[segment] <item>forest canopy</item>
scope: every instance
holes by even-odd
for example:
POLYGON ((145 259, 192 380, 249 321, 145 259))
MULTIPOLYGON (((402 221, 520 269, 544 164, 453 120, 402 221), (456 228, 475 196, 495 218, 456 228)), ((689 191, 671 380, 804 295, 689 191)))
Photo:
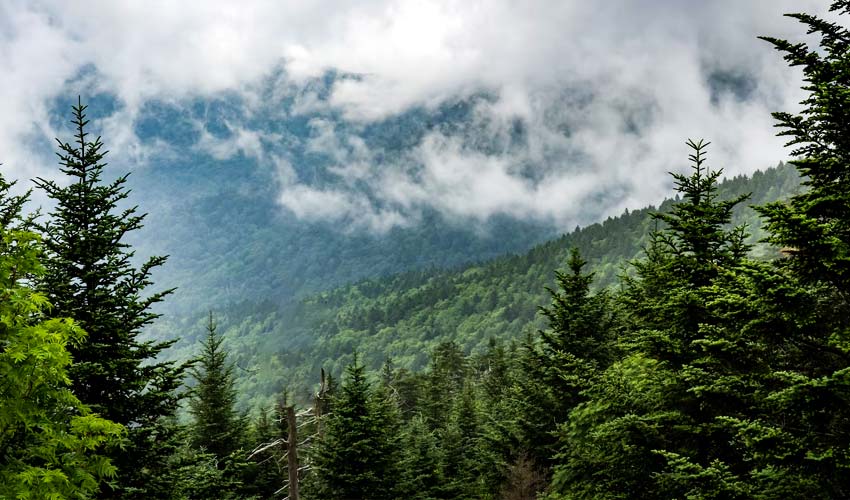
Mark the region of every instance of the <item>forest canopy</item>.
MULTIPOLYGON (((154 291, 153 273, 167 258, 136 259, 126 237, 141 228, 146 217, 131 205, 126 175, 107 175, 105 143, 89 135, 87 108, 80 99, 72 109, 73 141, 58 140, 59 180, 37 178, 35 185, 53 204, 45 216, 23 214, 29 194, 14 195, 14 181, 0 181, 0 498, 326 499, 600 499, 837 499, 850 497, 850 31, 839 22, 791 13, 818 40, 818 47, 763 36, 804 78, 802 111, 773 113, 780 136, 787 137, 793 161, 772 173, 721 183, 723 171, 711 164, 709 141, 687 139, 688 172, 671 174, 677 197, 659 208, 573 233, 569 249, 562 239, 520 255, 457 270, 405 274, 328 291, 285 311, 304 314, 312 303, 335 303, 304 335, 312 338, 317 359, 277 358, 277 370, 307 367, 296 375, 311 392, 278 390, 276 403, 249 414, 239 407, 241 379, 263 376, 243 354, 262 355, 257 345, 234 349, 210 311, 192 359, 169 360, 164 355, 177 341, 150 340, 160 316, 154 310, 173 290, 154 291), (803 182, 787 199, 776 199, 760 186, 755 210, 762 222, 760 239, 736 219, 753 195, 736 189, 773 179, 785 185, 792 166, 803 182), (603 246, 631 259, 618 275, 611 257, 588 256, 603 246), (532 286, 542 272, 554 277, 553 287, 532 286), (547 270, 539 266, 553 255, 567 257, 547 270), (369 370, 363 359, 382 359, 379 370, 369 370)), ((850 1, 837 0, 830 9, 845 21, 850 1)))

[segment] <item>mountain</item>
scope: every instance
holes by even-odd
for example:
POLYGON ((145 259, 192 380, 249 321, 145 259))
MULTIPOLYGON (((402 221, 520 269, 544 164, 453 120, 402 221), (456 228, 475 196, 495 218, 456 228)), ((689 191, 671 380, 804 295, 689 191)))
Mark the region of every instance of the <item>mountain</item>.
MULTIPOLYGON (((563 230, 551 221, 497 215, 471 225, 468 220, 450 218, 429 207, 417 210, 413 217, 400 222, 394 220, 395 213, 353 214, 321 218, 293 214, 281 200, 282 175, 325 190, 344 187, 362 197, 370 197, 370 189, 354 187, 338 169, 366 161, 377 168, 395 168, 401 164, 416 168, 410 152, 431 133, 466 137, 478 151, 497 147, 478 140, 482 132, 471 129, 475 103, 487 97, 480 96, 445 104, 434 109, 416 109, 370 124, 357 124, 327 110, 299 111, 296 97, 274 97, 267 92, 262 95, 268 101, 258 108, 231 95, 212 100, 147 103, 135 123, 134 133, 141 144, 151 145, 144 154, 146 166, 135 170, 128 181, 135 192, 133 200, 149 213, 145 228, 131 241, 139 255, 170 255, 169 260, 156 278, 158 286, 178 289, 163 311, 187 314, 246 300, 287 301, 361 279, 417 269, 443 268, 524 250, 553 237, 563 230), (369 219, 374 227, 358 227, 361 219, 369 219)), ((104 119, 119 111, 109 96, 95 96, 89 109, 100 109, 104 119)), ((330 81, 319 80, 311 87, 321 101, 330 81)))
MULTIPOLYGON (((284 390, 304 400, 322 368, 338 375, 357 350, 369 367, 376 368, 390 357, 395 365, 412 370, 422 369, 437 342, 454 339, 468 352, 481 352, 492 337, 504 340, 518 339, 543 325, 536 309, 547 302, 546 287, 554 284, 554 271, 563 267, 570 247, 578 247, 594 271, 596 287, 613 286, 619 273, 628 272, 627 261, 639 256, 653 226, 649 213, 667 210, 675 200, 667 199, 659 205, 625 213, 582 228, 536 246, 528 251, 446 269, 410 271, 390 276, 373 278, 310 295, 296 301, 248 300, 215 310, 230 357, 238 367, 238 386, 244 408, 266 404, 284 390)), ((736 211, 733 225, 747 224, 752 244, 764 237, 757 214, 750 207, 786 197, 800 190, 800 180, 794 167, 782 165, 745 177, 728 178, 720 186, 719 197, 731 198, 739 194, 752 193, 750 200, 736 211)), ((183 359, 193 356, 203 329, 203 315, 185 316, 168 315, 151 331, 152 335, 179 339, 170 356, 183 359)), ((769 257, 775 251, 762 245, 755 245, 754 256, 769 257)))

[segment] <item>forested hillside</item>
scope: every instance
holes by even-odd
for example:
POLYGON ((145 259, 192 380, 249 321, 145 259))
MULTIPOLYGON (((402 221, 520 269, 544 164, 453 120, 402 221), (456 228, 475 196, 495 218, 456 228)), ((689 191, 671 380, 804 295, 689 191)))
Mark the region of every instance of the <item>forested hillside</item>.
MULTIPOLYGON (((206 309, 237 301, 290 300, 365 278, 372 278, 413 269, 445 268, 526 249, 558 234, 551 220, 525 220, 499 214, 473 226, 425 208, 409 223, 374 228, 352 215, 330 221, 309 214, 295 214, 281 206, 281 176, 288 175, 334 190, 350 181, 334 168, 365 162, 389 169, 402 165, 417 169, 411 150, 429 134, 445 134, 469 143, 474 150, 489 151, 494 147, 481 139, 488 131, 477 129, 472 119, 475 107, 488 99, 486 95, 475 96, 432 109, 418 109, 366 125, 350 123, 340 116, 326 111, 296 112, 298 98, 271 87, 261 93, 266 105, 256 110, 233 95, 181 105, 169 102, 150 103, 142 111, 134 130, 142 143, 153 144, 145 168, 137 169, 127 183, 140 196, 149 213, 147 227, 129 237, 140 255, 171 255, 156 275, 157 284, 178 289, 169 301, 158 306, 161 311, 200 314, 206 309)), ((309 91, 323 100, 341 75, 330 74, 309 84, 309 91)), ((89 107, 107 118, 115 105, 108 95, 94 98, 89 107)), ((68 106, 57 102, 58 111, 64 113, 68 106)))
POLYGON ((45 213, 25 213, 31 193, 0 174, 0 499, 333 500, 462 499, 523 500, 622 499, 838 500, 850 497, 850 81, 850 30, 838 21, 850 19, 850 0, 833 0, 830 19, 808 14, 790 14, 820 46, 763 36, 804 78, 802 110, 773 113, 780 135, 789 138, 792 161, 764 171, 723 181, 708 140, 685 139, 689 169, 670 173, 675 195, 660 204, 584 227, 522 253, 447 269, 428 269, 369 279, 297 299, 248 300, 203 315, 163 318, 154 307, 170 299, 175 290, 157 288, 155 279, 168 257, 136 255, 131 241, 148 220, 133 201, 127 175, 108 171, 106 142, 90 134, 87 107, 79 97, 71 109, 72 138, 57 139, 58 175, 34 179, 35 190, 51 202, 45 213))
MULTIPOLYGON (((492 339, 503 341, 518 340, 544 325, 536 310, 547 298, 546 288, 554 286, 554 271, 565 267, 571 247, 579 248, 594 273, 594 288, 618 287, 618 276, 628 271, 628 261, 640 257, 656 224, 649 214, 668 211, 674 202, 672 198, 655 207, 633 211, 577 230, 525 252, 451 270, 421 271, 368 280, 311 296, 294 303, 248 302, 215 311, 229 356, 243 369, 237 372, 237 385, 242 408, 266 406, 285 390, 303 399, 315 385, 321 368, 338 375, 357 349, 366 366, 376 370, 387 358, 403 369, 420 370, 426 366, 431 350, 442 341, 456 341, 466 353, 481 353, 492 339)), ((748 176, 729 179, 719 184, 719 196, 724 199, 751 193, 751 197, 734 210, 733 225, 747 225, 749 243, 756 243, 766 235, 753 206, 796 195, 800 187, 799 174, 791 165, 784 164, 748 176)), ((196 350, 197 340, 202 333, 206 315, 176 322, 160 321, 153 331, 167 339, 170 332, 181 332, 171 355, 176 359, 189 359, 196 350)), ((756 258, 774 257, 772 249, 757 243, 751 254, 756 258)))

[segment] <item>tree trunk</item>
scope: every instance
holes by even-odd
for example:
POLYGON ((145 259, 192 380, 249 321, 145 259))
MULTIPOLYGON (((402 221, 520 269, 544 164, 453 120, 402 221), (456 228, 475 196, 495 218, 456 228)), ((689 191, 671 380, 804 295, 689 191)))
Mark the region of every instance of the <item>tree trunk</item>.
POLYGON ((286 406, 286 415, 288 427, 287 452, 288 458, 289 491, 288 500, 299 500, 298 477, 297 437, 297 424, 294 406, 286 406))

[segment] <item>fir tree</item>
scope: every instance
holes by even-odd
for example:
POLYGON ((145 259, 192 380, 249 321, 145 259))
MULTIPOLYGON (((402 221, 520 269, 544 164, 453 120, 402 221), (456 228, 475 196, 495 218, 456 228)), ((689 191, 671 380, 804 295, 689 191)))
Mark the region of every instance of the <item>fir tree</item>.
MULTIPOLYGON (((761 37, 782 52, 790 65, 802 67, 807 97, 800 103, 805 107, 800 114, 778 112, 773 114, 781 131, 778 135, 789 137, 788 146, 794 146, 790 154, 797 159, 790 161, 804 177, 803 183, 808 189, 785 202, 773 202, 759 209, 767 220, 770 233, 769 241, 784 248, 790 258, 786 261, 806 282, 828 284, 846 297, 850 289, 850 171, 847 166, 850 161, 850 139, 846 136, 850 123, 850 95, 846 90, 850 81, 850 30, 836 22, 830 22, 810 14, 798 13, 787 16, 797 19, 819 38, 819 48, 811 48, 806 44, 768 37, 761 37)), ((850 1, 834 1, 830 9, 844 15, 850 13, 850 1)))
POLYGON ((192 427, 192 442, 195 447, 204 450, 223 462, 241 447, 241 421, 235 409, 236 395, 234 384, 233 365, 227 362, 227 355, 222 346, 224 338, 219 333, 211 312, 206 326, 207 335, 202 344, 202 352, 195 365, 189 370, 197 384, 193 387, 189 400, 189 410, 194 419, 192 427))
POLYGON ((652 217, 662 225, 650 235, 651 240, 645 259, 633 262, 636 278, 626 276, 621 298, 636 328, 637 336, 632 340, 640 344, 639 348, 659 359, 677 364, 688 363, 696 352, 690 345, 698 336, 700 325, 709 321, 710 312, 700 291, 726 270, 740 263, 750 248, 744 243, 745 237, 744 227, 729 228, 733 209, 749 196, 743 195, 727 200, 717 200, 717 182, 723 170, 711 170, 705 165, 707 142, 688 140, 687 145, 694 151, 688 156, 692 163, 691 175, 671 173, 682 198, 668 213, 653 213, 652 217))
MULTIPOLYGON (((785 202, 771 203, 758 209, 767 220, 768 241, 782 247, 786 257, 777 266, 785 272, 781 281, 775 279, 768 291, 775 305, 783 341, 781 362, 775 366, 773 376, 775 391, 770 395, 773 426, 763 425, 748 434, 748 449, 761 463, 763 476, 779 484, 776 496, 793 491, 787 484, 796 482, 803 489, 817 485, 818 496, 824 498, 846 498, 850 493, 850 387, 847 382, 850 368, 850 267, 850 121, 850 31, 841 22, 824 20, 809 13, 788 14, 803 24, 818 41, 819 48, 770 37, 763 37, 782 53, 790 65, 802 67, 805 96, 802 113, 774 112, 781 136, 789 137, 793 164, 804 177, 805 190, 785 202), (765 454, 763 442, 771 435, 776 447, 765 454)), ((833 1, 830 8, 843 21, 850 12, 850 1, 833 1)))
POLYGON ((333 403, 332 412, 325 418, 324 433, 314 449, 310 481, 307 487, 316 498, 342 498, 354 500, 396 499, 400 482, 400 451, 397 432, 397 422, 388 401, 373 390, 366 379, 365 370, 355 354, 354 362, 346 368, 346 376, 333 403))
POLYGON ((124 241, 127 234, 142 227, 144 216, 138 214, 135 207, 119 209, 129 196, 126 174, 109 183, 103 180, 105 150, 99 137, 92 142, 88 138, 85 107, 79 102, 73 109, 73 123, 76 128, 75 144, 59 141, 60 171, 69 177, 70 184, 63 186, 51 180, 38 179, 36 183, 55 203, 50 220, 40 226, 46 249, 46 273, 41 281, 41 288, 53 306, 53 317, 74 317, 88 334, 87 340, 71 348, 75 363, 70 370, 74 392, 83 402, 108 419, 129 427, 128 442, 120 449, 113 449, 110 453, 119 472, 113 489, 103 492, 102 497, 147 498, 168 496, 174 488, 169 482, 167 459, 175 451, 174 426, 168 422, 178 406, 178 393, 184 369, 155 359, 170 343, 144 342, 138 339, 140 332, 158 316, 149 309, 171 291, 143 295, 151 281, 151 271, 165 262, 164 256, 151 258, 137 269, 130 263, 134 253, 124 241))
POLYGON ((484 465, 479 456, 481 432, 479 411, 474 386, 468 381, 456 399, 445 426, 440 433, 441 450, 442 452, 440 468, 446 484, 442 487, 444 498, 467 499, 480 498, 482 494, 484 465))
POLYGON ((443 341, 434 349, 429 370, 425 377, 422 397, 423 415, 433 430, 444 427, 447 422, 446 417, 451 411, 454 400, 460 393, 464 385, 465 378, 469 375, 469 369, 466 357, 458 344, 453 341, 443 341))
MULTIPOLYGON (((284 496, 278 492, 283 490, 287 475, 286 466, 286 459, 283 452, 284 445, 280 440, 286 438, 287 432, 285 421, 285 415, 281 415, 276 410, 262 410, 252 426, 251 441, 254 445, 244 479, 245 492, 250 496, 266 499, 271 499, 284 496)), ((283 408, 282 404, 276 408, 283 408)))
POLYGON ((416 415, 409 420, 405 428, 402 442, 404 446, 402 450, 400 492, 403 497, 419 500, 432 500, 440 497, 444 482, 439 463, 440 458, 437 438, 420 415, 416 415))
POLYGON ((636 263, 637 276, 628 280, 621 298, 629 315, 629 332, 625 339, 629 355, 608 369, 598 381, 593 381, 582 394, 588 400, 576 406, 562 430, 562 450, 554 480, 556 492, 579 498, 627 496, 631 498, 710 498, 707 492, 715 490, 724 498, 735 498, 743 491, 735 472, 729 472, 728 465, 741 463, 742 457, 731 443, 737 432, 722 419, 749 417, 756 402, 748 397, 761 388, 757 380, 751 384, 751 374, 764 369, 764 363, 737 362, 751 350, 755 361, 761 353, 757 338, 741 337, 739 328, 752 318, 743 307, 749 302, 730 299, 730 292, 749 299, 752 288, 745 279, 738 279, 746 251, 743 228, 727 228, 733 207, 747 197, 741 196, 725 201, 716 199, 716 183, 721 171, 709 171, 704 164, 706 143, 689 141, 693 169, 691 175, 673 174, 682 199, 668 212, 654 217, 665 226, 654 233, 646 259, 636 263))
MULTIPOLYGON (((557 447, 557 426, 566 421, 571 410, 584 400, 583 392, 592 386, 598 376, 614 359, 614 344, 616 328, 615 308, 607 293, 592 294, 590 289, 594 275, 583 272, 587 263, 574 247, 567 262, 568 272, 555 271, 558 289, 547 288, 551 301, 550 305, 539 308, 540 314, 548 320, 549 328, 539 332, 537 338, 528 338, 524 345, 520 359, 522 370, 517 379, 516 394, 511 398, 519 403, 516 426, 519 431, 527 460, 548 468, 552 466, 557 447)), ((511 462, 520 459, 519 453, 510 458, 511 462)))

